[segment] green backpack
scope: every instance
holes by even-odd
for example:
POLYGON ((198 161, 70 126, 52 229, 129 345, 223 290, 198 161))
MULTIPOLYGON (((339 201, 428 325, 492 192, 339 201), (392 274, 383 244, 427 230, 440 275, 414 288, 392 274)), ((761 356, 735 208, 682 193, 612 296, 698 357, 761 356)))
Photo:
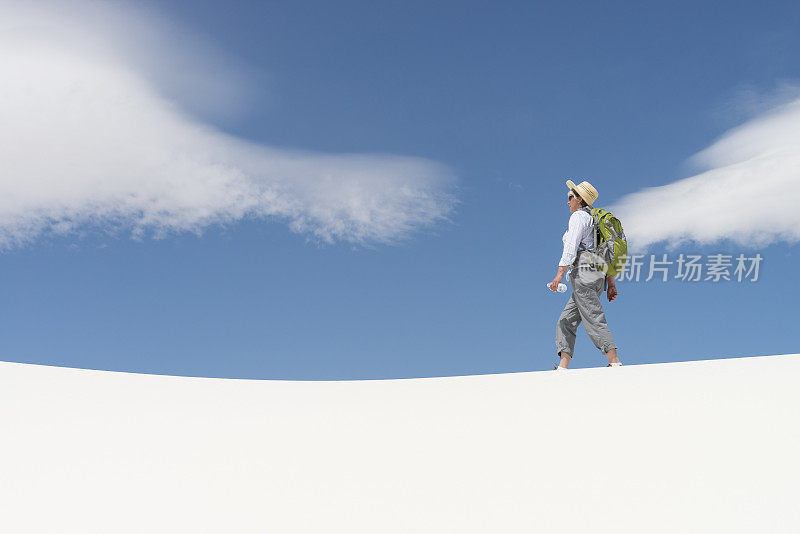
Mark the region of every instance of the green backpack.
POLYGON ((589 251, 591 263, 607 275, 616 276, 622 271, 627 259, 627 241, 620 221, 609 212, 600 208, 591 208, 587 207, 581 208, 592 216, 594 223, 594 235, 595 245, 593 249, 589 251))

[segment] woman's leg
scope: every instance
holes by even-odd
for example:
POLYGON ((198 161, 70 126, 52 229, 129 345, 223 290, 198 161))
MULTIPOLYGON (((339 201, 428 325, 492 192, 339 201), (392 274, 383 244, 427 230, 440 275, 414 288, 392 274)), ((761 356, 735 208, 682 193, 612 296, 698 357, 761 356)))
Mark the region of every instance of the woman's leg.
POLYGON ((580 272, 573 283, 573 294, 584 328, 592 341, 599 350, 608 357, 610 363, 619 362, 616 351, 616 345, 607 323, 600 298, 602 294, 604 285, 604 275, 596 271, 580 272))
POLYGON ((560 357, 560 367, 568 368, 569 363, 573 353, 576 337, 577 329, 581 322, 581 317, 573 296, 571 296, 561 314, 557 322, 556 331, 556 343, 557 351, 560 357))

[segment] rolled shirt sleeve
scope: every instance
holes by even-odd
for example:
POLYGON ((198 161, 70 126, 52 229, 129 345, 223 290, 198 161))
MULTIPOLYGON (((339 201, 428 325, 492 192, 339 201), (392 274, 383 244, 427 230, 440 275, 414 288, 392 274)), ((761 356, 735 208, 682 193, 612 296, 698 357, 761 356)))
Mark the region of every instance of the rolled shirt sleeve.
POLYGON ((559 266, 571 266, 576 257, 579 244, 586 231, 592 224, 591 218, 586 212, 576 211, 570 216, 568 229, 563 238, 563 252, 559 262, 559 266))

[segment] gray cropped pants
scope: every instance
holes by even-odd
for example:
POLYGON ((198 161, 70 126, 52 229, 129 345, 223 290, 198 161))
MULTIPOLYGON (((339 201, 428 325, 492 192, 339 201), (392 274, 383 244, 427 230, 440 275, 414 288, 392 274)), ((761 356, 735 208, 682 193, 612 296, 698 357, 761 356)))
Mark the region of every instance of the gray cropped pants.
POLYGON ((605 275, 600 271, 575 267, 570 272, 569 278, 573 289, 572 294, 558 320, 556 328, 556 345, 559 356, 563 350, 573 357, 577 330, 578 326, 583 322, 585 330, 596 347, 604 354, 610 350, 617 348, 607 323, 600 299, 605 287, 605 275))

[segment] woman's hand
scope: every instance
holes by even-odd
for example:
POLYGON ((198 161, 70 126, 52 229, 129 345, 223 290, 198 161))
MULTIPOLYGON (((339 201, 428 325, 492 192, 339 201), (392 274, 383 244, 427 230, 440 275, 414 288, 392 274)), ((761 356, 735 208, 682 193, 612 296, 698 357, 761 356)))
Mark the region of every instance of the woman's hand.
POLYGON ((561 282, 563 279, 563 274, 558 274, 553 280, 549 286, 552 291, 557 292, 558 286, 561 282))
POLYGON ((558 288, 559 283, 563 280, 565 273, 570 266, 559 266, 555 277, 549 286, 552 291, 556 292, 558 288))
POLYGON ((607 297, 609 302, 613 301, 617 296, 617 291, 615 283, 613 277, 608 277, 607 297))

